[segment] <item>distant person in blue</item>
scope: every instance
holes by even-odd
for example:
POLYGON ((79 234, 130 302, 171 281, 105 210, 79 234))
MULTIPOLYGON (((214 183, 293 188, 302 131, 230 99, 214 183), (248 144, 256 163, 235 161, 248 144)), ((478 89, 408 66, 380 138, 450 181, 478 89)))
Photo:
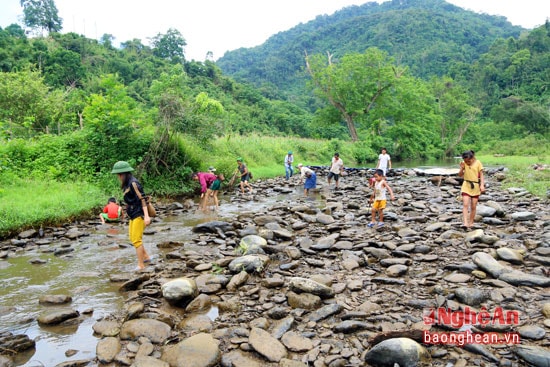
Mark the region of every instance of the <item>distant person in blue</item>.
POLYGON ((293 162, 294 160, 293 153, 292 151, 288 151, 288 153, 285 157, 285 161, 284 162, 285 166, 285 170, 286 180, 289 180, 292 176, 294 172, 293 171, 293 162))

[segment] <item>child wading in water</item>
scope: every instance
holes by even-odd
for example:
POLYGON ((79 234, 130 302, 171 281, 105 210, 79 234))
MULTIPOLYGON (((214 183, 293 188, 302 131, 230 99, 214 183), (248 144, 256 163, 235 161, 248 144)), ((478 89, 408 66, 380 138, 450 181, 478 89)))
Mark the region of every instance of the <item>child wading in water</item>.
POLYGON ((476 213, 476 209, 480 194, 485 192, 485 187, 483 169, 482 163, 478 160, 475 157, 474 151, 470 150, 465 152, 462 154, 463 162, 460 163, 460 169, 458 175, 464 179, 461 189, 461 192, 463 204, 463 227, 470 228, 474 223, 476 213))
POLYGON ((382 169, 376 169, 374 176, 375 180, 374 187, 374 191, 369 201, 370 203, 374 202, 372 206, 372 216, 371 223, 367 226, 371 228, 376 225, 376 214, 378 211, 379 219, 378 227, 384 226, 383 217, 384 219, 383 211, 386 206, 386 189, 391 194, 391 200, 395 200, 393 192, 391 188, 386 181, 382 169))

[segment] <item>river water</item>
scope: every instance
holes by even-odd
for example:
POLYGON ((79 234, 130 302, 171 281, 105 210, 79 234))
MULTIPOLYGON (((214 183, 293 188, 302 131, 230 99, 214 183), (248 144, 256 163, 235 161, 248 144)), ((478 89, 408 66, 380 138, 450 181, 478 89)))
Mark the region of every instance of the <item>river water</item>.
MULTIPOLYGON (((120 284, 110 282, 111 275, 132 273, 136 265, 135 251, 128 242, 127 225, 96 225, 85 229, 89 235, 70 242, 73 252, 61 257, 54 256, 52 250, 61 247, 64 241, 22 250, 0 261, 0 331, 9 331, 15 334, 25 334, 36 341, 36 348, 17 355, 16 365, 30 367, 52 366, 68 360, 91 359, 95 357, 95 350, 98 339, 93 335, 92 327, 97 321, 121 308, 124 301, 124 295, 118 291, 120 284), (45 327, 37 324, 36 318, 51 307, 63 307, 77 309, 82 314, 77 322, 70 325, 45 327), (72 297, 72 303, 64 306, 49 306, 39 305, 38 298, 46 294, 66 294, 72 297), (46 264, 30 264, 35 259, 42 259, 46 264)), ((260 193, 261 201, 231 202, 230 196, 222 196, 220 212, 197 212, 157 218, 152 226, 148 227, 144 241, 146 248, 151 255, 162 256, 156 244, 171 241, 184 243, 191 238, 193 226, 202 222, 227 219, 245 211, 256 211, 282 201, 303 199, 303 188, 297 185, 291 193, 280 194, 276 192, 260 193)), ((457 160, 424 164, 413 162, 405 164, 394 164, 394 168, 407 166, 427 169, 437 167, 457 167, 457 160)), ((325 205, 321 196, 317 194, 307 200, 315 201, 319 206, 325 205)))
MULTIPOLYGON (((93 335, 92 327, 97 321, 121 308, 124 301, 124 295, 118 291, 120 284, 110 282, 110 275, 133 273, 136 263, 135 251, 128 241, 127 225, 100 225, 85 228, 89 235, 70 242, 62 241, 42 246, 35 246, 10 255, 6 260, 0 260, 0 331, 8 331, 14 334, 25 334, 36 341, 36 348, 17 355, 16 365, 31 367, 53 366, 66 360, 91 359, 95 357, 95 350, 98 339, 93 335), (35 318, 52 307, 59 308, 72 308, 82 313, 77 323, 65 326, 40 326, 35 318), (39 296, 47 294, 66 294, 72 297, 72 304, 60 306, 45 306, 39 304, 39 296), (52 250, 60 247, 62 243, 71 245, 74 251, 65 256, 55 257, 52 250), (45 260, 45 264, 30 264, 35 259, 45 260)), ((281 194, 274 192, 262 193, 260 201, 240 202, 231 202, 229 196, 221 196, 221 209, 217 212, 196 212, 158 218, 146 231, 144 242, 147 250, 151 255, 162 256, 156 244, 169 241, 186 243, 192 236, 192 227, 203 222, 233 218, 239 213, 258 210, 285 200, 296 200, 304 194, 301 186, 297 186, 292 193, 281 194)), ((321 205, 321 195, 317 195, 307 200, 313 200, 321 205)))

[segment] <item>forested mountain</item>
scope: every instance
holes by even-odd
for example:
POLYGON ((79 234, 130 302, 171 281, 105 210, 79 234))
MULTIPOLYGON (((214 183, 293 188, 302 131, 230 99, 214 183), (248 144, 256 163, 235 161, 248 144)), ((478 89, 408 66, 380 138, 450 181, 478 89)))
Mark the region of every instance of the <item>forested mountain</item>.
POLYGON ((330 15, 323 15, 305 24, 300 24, 289 30, 274 35, 263 44, 253 48, 243 48, 227 53, 216 62, 224 73, 242 81, 247 81, 273 96, 273 87, 293 99, 303 94, 306 79, 304 58, 306 52, 310 54, 330 52, 336 58, 351 52, 363 53, 368 47, 376 47, 389 53, 399 65, 408 66, 412 75, 425 79, 434 76, 444 76, 454 63, 471 64, 490 48, 494 41, 499 38, 518 37, 523 28, 514 26, 503 17, 480 14, 465 10, 442 0, 392 0, 380 4, 372 2, 359 6, 350 6, 330 15))

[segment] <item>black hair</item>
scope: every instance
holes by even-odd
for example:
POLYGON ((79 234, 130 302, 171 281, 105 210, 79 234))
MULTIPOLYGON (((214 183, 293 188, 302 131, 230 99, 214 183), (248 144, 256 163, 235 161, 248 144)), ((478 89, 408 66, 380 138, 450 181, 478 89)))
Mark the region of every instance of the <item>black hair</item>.
POLYGON ((121 173, 122 177, 123 175, 123 179, 121 182, 121 188, 124 189, 129 186, 131 180, 133 176, 132 173, 128 172, 121 173))
POLYGON ((385 150, 387 153, 387 149, 385 147, 381 147, 381 151, 385 150))
POLYGON ((339 156, 339 153, 337 152, 333 155, 335 156, 339 156))
POLYGON ((470 151, 466 151, 462 153, 462 158, 465 159, 469 159, 474 158, 475 154, 473 150, 468 150, 470 151))
POLYGON ((116 203, 116 198, 114 197, 110 197, 108 200, 109 203, 113 202, 111 203, 116 203))
POLYGON ((381 169, 376 169, 374 173, 375 174, 380 176, 384 176, 384 171, 381 169))

